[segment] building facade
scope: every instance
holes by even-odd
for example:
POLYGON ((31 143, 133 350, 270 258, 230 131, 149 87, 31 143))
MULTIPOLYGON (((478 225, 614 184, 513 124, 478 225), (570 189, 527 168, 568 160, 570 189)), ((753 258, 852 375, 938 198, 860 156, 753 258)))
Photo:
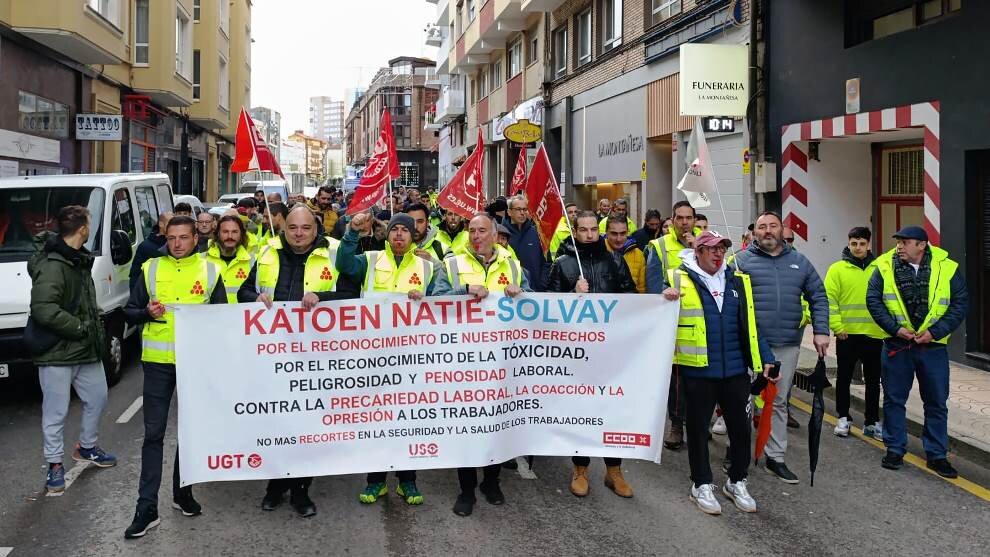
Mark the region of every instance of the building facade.
POLYGON ((343 136, 343 130, 345 110, 344 101, 333 99, 327 96, 310 97, 309 115, 310 135, 321 139, 329 143, 341 143, 343 136))
POLYGON ((265 140, 277 160, 281 160, 281 114, 273 109, 265 107, 252 107, 249 112, 259 132, 265 140))
POLYGON ((319 138, 304 134, 302 130, 297 130, 286 139, 301 146, 303 151, 305 164, 304 169, 306 176, 306 186, 321 186, 326 180, 327 163, 326 158, 328 143, 319 138))
POLYGON ((169 173, 174 191, 213 200, 220 192, 236 189, 236 177, 229 172, 239 107, 248 105, 250 90, 250 0, 175 0, 155 3, 148 0, 88 0, 77 2, 11 0, 0 4, 0 132, 20 144, 34 146, 26 152, 0 149, 5 174, 159 171, 169 173), (76 133, 77 119, 82 126, 89 114, 109 116, 116 133, 111 140, 80 139, 76 133))

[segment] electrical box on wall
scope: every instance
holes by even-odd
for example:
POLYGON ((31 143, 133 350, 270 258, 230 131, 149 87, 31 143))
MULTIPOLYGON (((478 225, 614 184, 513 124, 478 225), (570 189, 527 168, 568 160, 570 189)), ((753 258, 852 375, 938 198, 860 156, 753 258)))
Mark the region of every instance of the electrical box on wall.
POLYGON ((769 162, 757 162, 755 165, 755 184, 754 191, 757 193, 765 193, 772 192, 777 190, 776 170, 776 164, 769 162))

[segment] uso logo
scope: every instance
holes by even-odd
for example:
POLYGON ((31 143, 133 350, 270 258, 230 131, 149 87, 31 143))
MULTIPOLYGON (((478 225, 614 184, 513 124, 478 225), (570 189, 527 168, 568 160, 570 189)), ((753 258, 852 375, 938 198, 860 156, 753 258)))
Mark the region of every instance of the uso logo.
POLYGON ((408 453, 411 458, 436 458, 439 454, 439 446, 435 443, 412 443, 408 445, 408 453))
POLYGON ((603 432, 603 444, 608 445, 641 446, 647 447, 651 446, 651 436, 648 434, 616 432, 603 432))

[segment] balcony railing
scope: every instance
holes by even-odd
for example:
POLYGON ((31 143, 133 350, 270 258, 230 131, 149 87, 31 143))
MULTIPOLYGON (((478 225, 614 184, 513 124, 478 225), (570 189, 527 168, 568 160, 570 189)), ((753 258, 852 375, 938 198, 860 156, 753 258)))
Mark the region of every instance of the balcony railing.
POLYGON ((464 90, 458 89, 454 89, 447 86, 441 93, 436 103, 436 121, 442 124, 448 123, 456 118, 465 114, 464 90))

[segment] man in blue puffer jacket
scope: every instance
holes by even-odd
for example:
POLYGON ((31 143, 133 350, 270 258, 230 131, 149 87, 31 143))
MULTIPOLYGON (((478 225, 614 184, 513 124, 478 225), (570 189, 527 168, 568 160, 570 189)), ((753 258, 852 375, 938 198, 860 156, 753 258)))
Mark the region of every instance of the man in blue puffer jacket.
POLYGON ((786 483, 796 484, 800 481, 787 467, 784 462, 787 445, 787 397, 797 365, 803 333, 802 320, 802 298, 808 301, 810 306, 815 346, 819 356, 824 356, 829 344, 828 301, 822 280, 807 258, 783 242, 783 224, 778 214, 764 211, 755 222, 754 240, 747 250, 738 254, 734 261, 738 270, 749 275, 752 281, 757 321, 781 364, 778 394, 771 412, 764 411, 761 420, 772 416, 771 436, 766 445, 766 469, 786 483))

